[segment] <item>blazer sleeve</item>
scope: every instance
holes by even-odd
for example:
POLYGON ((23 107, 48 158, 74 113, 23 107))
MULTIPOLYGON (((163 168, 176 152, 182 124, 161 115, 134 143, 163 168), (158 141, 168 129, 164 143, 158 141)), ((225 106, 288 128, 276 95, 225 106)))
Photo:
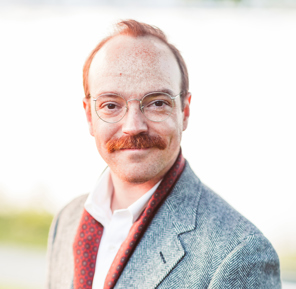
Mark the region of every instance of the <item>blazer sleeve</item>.
POLYGON ((74 263, 72 247, 78 225, 80 221, 87 195, 83 195, 76 198, 63 208, 54 219, 51 226, 48 239, 47 262, 47 273, 45 289, 67 289, 71 288, 74 270, 74 263))
POLYGON ((266 238, 261 234, 255 234, 249 236, 234 249, 223 261, 217 269, 212 278, 208 289, 246 288, 249 289, 280 289, 281 287, 279 260, 277 254, 272 246, 266 238))
POLYGON ((47 247, 47 272, 45 285, 45 289, 49 289, 51 288, 50 283, 51 275, 51 271, 50 269, 52 264, 51 264, 53 245, 55 238, 58 224, 59 216, 60 215, 56 215, 51 224, 50 230, 49 231, 47 247))

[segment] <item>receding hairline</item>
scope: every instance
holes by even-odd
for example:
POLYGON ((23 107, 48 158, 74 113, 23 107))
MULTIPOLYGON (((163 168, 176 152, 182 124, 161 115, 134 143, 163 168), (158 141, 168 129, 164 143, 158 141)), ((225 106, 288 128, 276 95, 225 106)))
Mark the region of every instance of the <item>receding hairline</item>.
MULTIPOLYGON (((127 35, 117 34, 119 35, 115 35, 109 39, 101 46, 99 50, 96 51, 89 66, 89 72, 91 68, 91 67, 94 62, 94 60, 97 56, 99 52, 108 52, 108 49, 112 49, 110 48, 106 48, 106 46, 114 44, 111 42, 117 38, 124 38, 121 40, 123 43, 127 42, 123 39, 125 38, 129 38, 139 40, 139 41, 144 40, 148 40, 148 44, 149 45, 153 44, 156 52, 160 52, 160 54, 162 54, 166 56, 172 57, 175 61, 181 74, 181 70, 180 70, 178 62, 174 54, 168 45, 160 39, 152 35, 137 36, 127 35)), ((142 46, 147 45, 147 44, 143 43, 145 44, 142 46)))
MULTIPOLYGON (((91 60, 88 66, 87 81, 89 80, 89 72, 92 65, 94 59, 99 52, 106 48, 106 44, 107 45, 115 39, 121 37, 127 37, 141 40, 142 39, 150 39, 155 41, 155 42, 160 44, 168 50, 171 54, 171 55, 175 60, 179 68, 180 74, 182 74, 182 72, 180 68, 180 66, 177 59, 169 45, 164 41, 158 37, 150 34, 135 36, 137 35, 132 35, 128 33, 120 33, 120 31, 114 34, 107 37, 102 40, 101 43, 102 45, 99 46, 99 49, 95 49, 91 55, 91 60)), ((180 82, 181 80, 180 86, 182 86, 182 75, 180 82)), ((87 97, 89 97, 89 90, 88 93, 87 97)), ((88 85, 89 88, 89 82, 87 85, 88 85)))

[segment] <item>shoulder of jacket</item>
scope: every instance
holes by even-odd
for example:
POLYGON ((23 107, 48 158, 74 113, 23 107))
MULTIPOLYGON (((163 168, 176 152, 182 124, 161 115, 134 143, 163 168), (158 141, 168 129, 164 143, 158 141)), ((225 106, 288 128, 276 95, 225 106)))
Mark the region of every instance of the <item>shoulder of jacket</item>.
POLYGON ((181 203, 186 202, 186 208, 192 208, 191 211, 196 212, 196 222, 197 228, 210 228, 209 234, 214 234, 219 232, 220 237, 224 236, 225 238, 234 237, 241 241, 250 235, 258 234, 262 234, 259 229, 220 196, 200 181, 190 167, 188 163, 186 163, 186 167, 177 184, 178 188, 174 200, 178 201, 178 206, 182 206, 181 203))

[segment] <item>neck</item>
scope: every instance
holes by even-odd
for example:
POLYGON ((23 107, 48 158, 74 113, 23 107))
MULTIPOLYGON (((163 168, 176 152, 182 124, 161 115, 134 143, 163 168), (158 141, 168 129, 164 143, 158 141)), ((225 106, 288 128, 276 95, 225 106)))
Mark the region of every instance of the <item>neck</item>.
POLYGON ((112 195, 111 204, 111 211, 114 212, 114 210, 125 209, 127 208, 141 197, 152 188, 156 184, 160 181, 162 177, 157 178, 152 180, 150 180, 144 183, 130 183, 122 180, 111 171, 111 176, 113 184, 114 190, 112 195))

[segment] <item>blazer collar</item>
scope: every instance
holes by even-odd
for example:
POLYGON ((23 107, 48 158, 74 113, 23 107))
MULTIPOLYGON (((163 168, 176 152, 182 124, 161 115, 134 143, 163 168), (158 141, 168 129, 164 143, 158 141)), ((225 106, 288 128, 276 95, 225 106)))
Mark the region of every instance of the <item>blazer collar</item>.
POLYGON ((200 196, 200 182, 191 169, 187 162, 185 168, 174 188, 151 222, 123 271, 115 287, 116 288, 138 288, 145 289, 156 288, 164 279, 182 258, 186 254, 178 235, 183 234, 195 229, 196 225, 197 209, 200 196))
POLYGON ((184 170, 173 190, 166 200, 164 204, 168 209, 172 217, 172 221, 175 227, 176 232, 179 236, 179 234, 193 230, 196 226, 196 220, 198 203, 200 198, 200 181, 194 173, 186 160, 186 165, 184 170))

